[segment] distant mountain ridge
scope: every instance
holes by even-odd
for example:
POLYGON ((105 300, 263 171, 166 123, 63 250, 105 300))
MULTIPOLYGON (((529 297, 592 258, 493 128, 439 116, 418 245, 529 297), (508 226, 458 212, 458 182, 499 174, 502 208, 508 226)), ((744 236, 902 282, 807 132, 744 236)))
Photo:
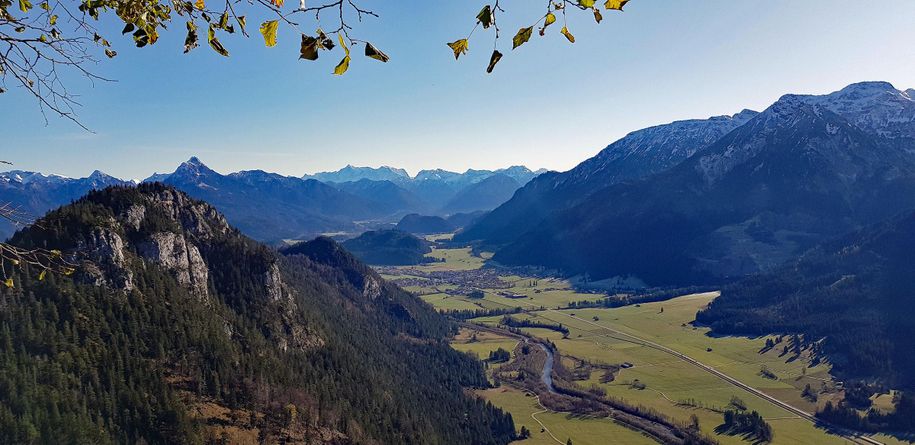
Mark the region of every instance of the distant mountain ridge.
MULTIPOLYGON (((394 223, 408 213, 443 215, 492 209, 510 196, 516 187, 537 175, 525 167, 517 166, 495 171, 483 170, 469 170, 462 174, 439 170, 425 170, 412 179, 404 169, 389 167, 376 168, 348 166, 336 172, 327 172, 301 178, 254 170, 223 174, 210 169, 199 158, 193 157, 177 167, 173 173, 155 173, 142 182, 161 182, 172 185, 196 198, 211 202, 227 215, 230 221, 249 235, 261 241, 275 242, 285 239, 307 239, 324 233, 357 232, 394 223), (471 188, 455 206, 450 203, 453 198, 471 188), (511 181, 488 180, 494 176, 511 181)), ((78 199, 91 190, 104 188, 111 185, 127 185, 135 182, 121 180, 98 171, 86 178, 74 179, 53 175, 15 170, 0 174, 0 190, 13 206, 22 210, 26 221, 36 218, 49 210, 78 199)), ((0 221, 0 238, 11 236, 16 227, 6 221, 0 221)))
POLYGON ((349 165, 339 170, 332 172, 320 172, 313 175, 304 175, 302 179, 315 179, 324 182, 353 182, 365 179, 376 181, 388 181, 409 180, 410 176, 406 171, 402 169, 384 166, 378 168, 366 167, 359 167, 349 165))
MULTIPOLYGON (((46 175, 39 173, 16 170, 0 173, 0 203, 9 205, 21 213, 21 222, 27 223, 43 215, 48 211, 70 202, 93 190, 115 185, 130 185, 134 182, 118 179, 97 170, 85 178, 72 178, 56 175, 46 175)), ((0 219, 0 239, 5 239, 21 228, 14 225, 5 219, 0 219)))
MULTIPOLYGON (((791 259, 817 243, 915 207, 915 103, 908 92, 901 92, 885 82, 864 82, 824 96, 785 95, 762 113, 743 113, 745 120, 705 147, 697 137, 694 154, 669 169, 638 179, 606 183, 608 175, 583 176, 559 174, 542 175, 457 238, 464 241, 478 240, 499 247, 493 259, 508 264, 533 264, 560 269, 570 273, 588 273, 594 278, 631 275, 655 285, 712 282, 771 269, 791 259), (524 198, 547 185, 573 183, 580 178, 586 192, 543 199, 545 210, 529 206, 538 200, 524 198), (511 234, 504 222, 529 218, 524 229, 511 234)), ((599 171, 586 166, 604 164, 593 158, 581 164, 576 171, 599 171)), ((651 147, 663 151, 671 147, 662 143, 651 147)), ((628 145, 629 136, 613 145, 628 145)))
POLYGON ((466 184, 475 183, 497 174, 502 174, 512 178, 523 185, 538 175, 547 172, 546 168, 533 171, 526 167, 520 165, 494 170, 482 170, 468 169, 463 173, 459 173, 442 169, 421 170, 412 178, 405 169, 383 166, 377 168, 348 165, 337 171, 320 172, 310 175, 304 175, 303 179, 315 179, 325 182, 333 182, 338 183, 359 181, 365 179, 376 181, 390 181, 398 184, 416 181, 442 181, 448 183, 457 183, 466 184))

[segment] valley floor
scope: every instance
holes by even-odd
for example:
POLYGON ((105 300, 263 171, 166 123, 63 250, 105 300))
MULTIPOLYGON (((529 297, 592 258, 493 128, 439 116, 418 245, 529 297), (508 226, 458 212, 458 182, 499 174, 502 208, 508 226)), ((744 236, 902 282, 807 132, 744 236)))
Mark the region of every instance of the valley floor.
MULTIPOLYGON (((830 400, 842 398, 841 384, 831 377, 827 363, 812 363, 807 353, 795 354, 788 338, 768 337, 754 338, 709 336, 707 329, 691 325, 696 312, 719 295, 715 293, 689 295, 662 302, 633 305, 617 308, 569 309, 570 303, 600 300, 604 296, 576 292, 565 279, 500 275, 495 282, 488 269, 481 271, 485 259, 472 256, 469 249, 438 249, 431 254, 446 261, 422 266, 382 269, 383 274, 443 311, 461 310, 523 308, 512 318, 563 326, 569 330, 568 334, 541 328, 523 328, 524 333, 552 341, 561 353, 566 369, 572 369, 583 360, 594 364, 625 365, 610 382, 602 383, 602 371, 595 369, 580 376, 579 387, 600 387, 608 396, 654 409, 684 424, 695 414, 703 432, 724 444, 750 443, 743 437, 715 432, 723 422, 722 412, 736 396, 751 410, 758 411, 774 429, 774 444, 903 443, 884 436, 872 438, 844 436, 827 431, 803 417, 751 392, 756 390, 809 414, 830 400), (752 388, 746 390, 702 367, 707 366, 752 388), (465 295, 468 287, 485 291, 482 299, 465 295), (806 398, 802 393, 808 384, 811 389, 806 398), (776 345, 766 348, 767 339, 776 345), (697 363, 682 359, 686 355, 697 363)), ((509 386, 482 391, 480 395, 512 413, 518 427, 526 426, 533 436, 520 444, 565 444, 568 438, 575 444, 652 443, 652 439, 607 419, 584 418, 546 411, 535 398, 509 386)), ((471 332, 466 329, 452 342, 455 348, 484 358, 499 348, 512 351, 518 340, 487 332, 471 332)), ((474 319, 470 322, 497 327, 502 315, 474 319)))

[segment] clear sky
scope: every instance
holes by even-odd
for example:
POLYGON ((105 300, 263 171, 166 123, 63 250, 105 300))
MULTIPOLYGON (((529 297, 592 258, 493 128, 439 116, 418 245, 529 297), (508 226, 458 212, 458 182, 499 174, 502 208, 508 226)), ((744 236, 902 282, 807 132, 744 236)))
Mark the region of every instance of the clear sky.
MULTIPOLYGON (((382 15, 357 26, 353 36, 370 40, 392 57, 388 65, 357 55, 345 77, 329 75, 341 53, 323 54, 318 62, 298 61, 298 35, 281 26, 278 46, 266 49, 255 28, 251 39, 223 38, 233 57, 220 58, 204 42, 188 55, 182 54, 184 28, 179 21, 151 48, 137 49, 116 31, 108 33, 120 56, 99 65, 95 71, 118 82, 92 84, 74 78, 70 87, 81 96, 80 118, 94 133, 52 116, 46 126, 33 99, 14 88, 0 97, 0 155, 23 169, 81 177, 97 168, 122 178, 143 178, 156 171, 170 171, 193 154, 218 171, 261 169, 292 175, 339 168, 347 164, 400 166, 413 173, 422 168, 493 168, 522 164, 533 168, 568 169, 632 130, 673 120, 734 113, 744 108, 761 110, 784 93, 827 93, 859 80, 887 80, 900 89, 915 87, 915 1, 787 0, 631 0, 624 13, 606 13, 602 25, 582 13, 571 15, 569 27, 578 39, 573 46, 558 34, 558 26, 515 51, 509 51, 513 32, 542 14, 542 2, 503 0, 508 13, 501 18, 504 35, 500 47, 506 55, 491 76, 484 72, 492 47, 490 35, 474 34, 468 54, 457 63, 445 44, 467 34, 483 1, 362 0, 361 4, 382 15)), ((249 29, 258 25, 249 17, 249 29)))

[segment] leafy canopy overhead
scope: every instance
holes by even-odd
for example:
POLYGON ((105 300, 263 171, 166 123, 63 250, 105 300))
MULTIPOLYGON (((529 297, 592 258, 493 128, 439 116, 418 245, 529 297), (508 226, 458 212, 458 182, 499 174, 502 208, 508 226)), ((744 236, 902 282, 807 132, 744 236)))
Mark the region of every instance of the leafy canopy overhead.
MULTIPOLYGON (((155 44, 165 29, 181 29, 174 22, 184 22, 186 34, 183 50, 186 54, 198 47, 201 27, 206 28, 207 45, 218 54, 229 58, 231 50, 220 40, 230 35, 249 37, 246 18, 249 14, 270 16, 258 28, 267 47, 277 46, 279 26, 289 27, 301 35, 299 59, 315 61, 321 52, 330 52, 342 47, 342 58, 332 72, 336 75, 345 74, 352 60, 351 49, 362 44, 365 57, 385 63, 391 58, 372 43, 354 37, 353 20, 361 23, 364 19, 379 18, 379 14, 360 6, 361 0, 324 0, 315 6, 304 0, 288 4, 283 0, 47 0, 0 0, 0 94, 6 91, 8 81, 25 89, 36 98, 43 113, 48 110, 81 125, 74 114, 75 96, 69 93, 61 77, 64 71, 74 71, 93 80, 107 80, 91 72, 88 67, 102 54, 109 58, 117 57, 111 37, 102 35, 97 26, 104 20, 112 20, 140 48, 155 44)), ((571 42, 575 42, 567 24, 567 10, 591 13, 598 24, 603 19, 596 0, 551 0, 546 2, 544 14, 531 26, 521 28, 512 38, 512 50, 531 40, 535 26, 544 37, 547 27, 562 18, 562 33, 571 42)), ((469 51, 471 37, 476 29, 494 30, 493 52, 486 70, 491 73, 503 55, 498 49, 500 30, 497 18, 506 12, 497 0, 484 6, 475 17, 475 24, 468 36, 447 44, 457 58, 469 51)), ((621 11, 628 0, 606 0, 603 9, 621 11)))

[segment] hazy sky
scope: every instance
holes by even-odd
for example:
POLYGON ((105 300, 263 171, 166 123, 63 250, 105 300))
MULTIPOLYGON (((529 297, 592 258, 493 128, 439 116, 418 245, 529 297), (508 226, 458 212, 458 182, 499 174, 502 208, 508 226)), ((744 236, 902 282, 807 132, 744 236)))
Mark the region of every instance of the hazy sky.
POLYGON ((382 17, 357 26, 353 36, 370 40, 392 57, 387 65, 357 55, 345 77, 329 75, 341 53, 323 54, 318 62, 298 61, 298 35, 281 26, 278 47, 266 48, 255 29, 251 39, 223 38, 233 57, 224 60, 203 43, 189 55, 181 54, 185 28, 178 22, 151 48, 137 49, 114 29, 108 36, 120 56, 102 62, 95 71, 118 82, 91 84, 75 78, 70 85, 81 97, 80 118, 95 134, 51 115, 46 126, 33 99, 14 88, 0 97, 0 157, 14 162, 16 168, 83 177, 97 168, 123 178, 143 178, 156 171, 170 171, 193 154, 220 172, 257 168, 292 175, 335 169, 347 164, 400 166, 413 173, 422 168, 494 168, 517 164, 561 170, 569 169, 626 133, 650 125, 766 107, 784 93, 827 93, 859 80, 888 80, 901 89, 915 87, 915 1, 777 0, 631 0, 625 13, 606 13, 602 25, 582 13, 571 15, 569 27, 578 39, 573 46, 558 34, 558 26, 515 51, 509 51, 513 32, 542 14, 541 2, 502 0, 508 12, 502 17, 504 58, 491 76, 484 72, 493 45, 489 34, 476 33, 470 43, 470 52, 457 63, 445 43, 466 35, 484 1, 361 0, 382 17))

